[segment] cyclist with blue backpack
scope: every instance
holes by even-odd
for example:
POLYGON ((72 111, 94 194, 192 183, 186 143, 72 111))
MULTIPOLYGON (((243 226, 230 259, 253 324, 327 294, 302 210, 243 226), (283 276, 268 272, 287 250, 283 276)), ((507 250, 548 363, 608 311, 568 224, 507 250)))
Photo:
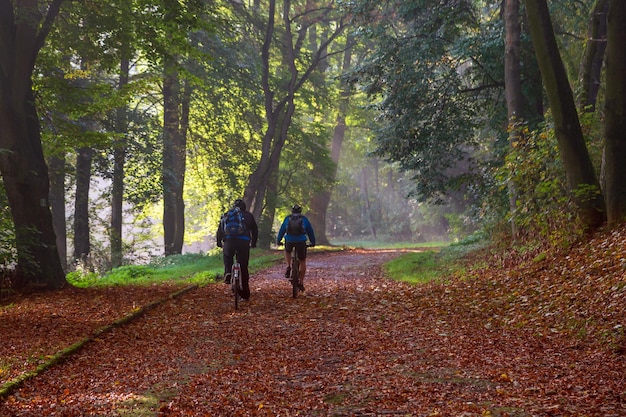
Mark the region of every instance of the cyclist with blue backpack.
POLYGON ((299 266, 299 272, 300 282, 299 287, 300 291, 305 292, 304 288, 303 281, 306 270, 306 261, 307 235, 310 242, 309 247, 315 246, 315 236, 313 228, 308 218, 302 214, 302 207, 298 205, 294 205, 291 209, 291 214, 285 217, 278 234, 276 244, 280 245, 281 239, 285 238, 285 258, 287 265, 285 276, 289 279, 291 272, 291 264, 292 250, 294 246, 300 261, 299 266))
POLYGON ((250 296, 248 263, 249 263, 250 248, 256 247, 258 236, 258 226, 252 214, 246 210, 246 204, 242 199, 236 199, 232 208, 227 211, 221 218, 216 234, 217 246, 223 249, 223 255, 225 272, 224 277, 225 283, 230 283, 230 276, 235 254, 241 267, 242 286, 241 299, 248 300, 250 296))

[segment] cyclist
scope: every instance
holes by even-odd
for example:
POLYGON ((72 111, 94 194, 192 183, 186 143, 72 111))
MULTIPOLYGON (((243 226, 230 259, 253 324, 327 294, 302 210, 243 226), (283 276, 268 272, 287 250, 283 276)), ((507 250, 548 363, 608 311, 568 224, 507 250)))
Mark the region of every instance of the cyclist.
POLYGON ((315 238, 314 231, 310 222, 306 216, 302 215, 302 207, 296 204, 291 209, 291 214, 285 217, 278 234, 276 242, 279 245, 284 236, 285 242, 285 260, 287 264, 287 268, 285 274, 286 278, 290 277, 291 271, 291 250, 295 247, 300 261, 299 270, 300 281, 299 286, 300 291, 305 292, 303 282, 306 270, 306 247, 307 235, 311 247, 315 245, 315 238))
POLYGON ((248 300, 250 296, 249 279, 249 272, 248 268, 250 249, 256 247, 258 236, 258 226, 252 214, 246 210, 246 204, 242 199, 236 199, 233 205, 233 208, 223 215, 220 221, 216 234, 217 246, 223 248, 223 255, 225 272, 224 277, 224 282, 230 285, 230 278, 232 266, 234 262, 234 256, 236 255, 241 267, 242 287, 241 299, 248 300), (232 226, 228 223, 232 217, 234 222, 238 221, 242 223, 240 226, 240 232, 232 232, 232 226), (235 212, 234 208, 238 208, 241 213, 241 217, 236 216, 229 216, 230 213, 235 212))

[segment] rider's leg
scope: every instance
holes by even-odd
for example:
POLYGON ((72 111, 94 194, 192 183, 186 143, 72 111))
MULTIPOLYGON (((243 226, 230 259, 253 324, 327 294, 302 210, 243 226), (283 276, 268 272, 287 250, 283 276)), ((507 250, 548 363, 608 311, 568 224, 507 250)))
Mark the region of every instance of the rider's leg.
POLYGON ((304 278, 306 271, 306 246, 305 242, 301 242, 303 243, 299 243, 296 249, 298 252, 298 257, 300 261, 299 264, 299 282, 300 290, 304 292, 304 278))
POLYGON ((236 239, 237 241, 237 258, 240 264, 241 268, 242 290, 240 295, 244 300, 248 300, 250 296, 249 278, 250 278, 248 266, 249 262, 250 249, 249 242, 245 240, 236 239))
POLYGON ((223 254, 224 270, 225 270, 224 274, 225 282, 230 284, 230 276, 234 259, 235 251, 233 247, 231 239, 225 239, 223 245, 223 254))
POLYGON ((284 253, 285 261, 287 266, 285 274, 285 277, 289 278, 290 277, 291 267, 291 262, 292 258, 291 251, 291 247, 286 241, 285 245, 285 249, 284 253))
POLYGON ((301 260, 299 266, 299 272, 300 282, 303 283, 304 278, 306 271, 306 260, 301 260))

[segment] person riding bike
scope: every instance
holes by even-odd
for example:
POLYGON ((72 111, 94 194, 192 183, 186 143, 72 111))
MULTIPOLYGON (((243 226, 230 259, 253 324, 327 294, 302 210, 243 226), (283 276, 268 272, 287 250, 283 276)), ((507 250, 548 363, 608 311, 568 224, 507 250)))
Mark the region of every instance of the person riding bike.
POLYGON ((286 278, 290 277, 291 271, 291 267, 292 247, 296 250, 300 261, 299 270, 300 281, 299 286, 300 291, 305 292, 303 282, 306 271, 306 246, 307 236, 311 247, 315 246, 315 237, 313 228, 308 218, 302 214, 302 207, 296 204, 291 209, 292 214, 285 217, 277 236, 276 244, 280 245, 281 239, 285 238, 285 260, 287 264, 287 268, 285 274, 286 278))
POLYGON ((236 255, 241 267, 242 288, 241 299, 248 300, 250 296, 249 279, 249 272, 248 268, 250 249, 256 247, 258 236, 258 226, 252 214, 246 210, 246 205, 243 200, 237 199, 230 210, 222 216, 216 234, 217 246, 223 249, 224 269, 225 267, 224 279, 225 283, 230 283, 231 270, 234 262, 234 256, 236 255), (238 220, 241 224, 233 230, 233 226, 229 222, 235 223, 235 227, 238 220))

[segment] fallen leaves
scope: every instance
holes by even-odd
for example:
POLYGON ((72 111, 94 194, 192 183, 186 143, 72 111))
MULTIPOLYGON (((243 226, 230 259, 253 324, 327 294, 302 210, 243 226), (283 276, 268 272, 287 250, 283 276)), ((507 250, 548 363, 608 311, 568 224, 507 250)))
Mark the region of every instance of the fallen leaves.
MULTIPOLYGON (((610 348, 624 319, 623 278, 620 268, 601 256, 597 241, 593 251, 575 250, 566 257, 548 253, 543 260, 515 263, 511 255, 508 269, 498 265, 472 271, 468 279, 414 286, 386 280, 377 265, 396 254, 387 252, 354 251, 312 256, 308 264, 306 293, 294 301, 280 266, 252 276, 252 299, 235 312, 226 285, 215 284, 186 293, 144 313, 141 318, 102 334, 76 354, 28 382, 0 405, 0 416, 34 415, 287 416, 361 416, 402 415, 479 416, 564 415, 610 416, 626 414, 625 361, 610 348)), ((176 289, 158 288, 60 292, 18 301, 13 307, 0 310, 3 381, 33 366, 20 364, 27 358, 47 356, 129 313, 135 305, 145 305, 176 289)), ((602 241, 614 262, 622 262, 626 243, 602 241)), ((624 239, 625 232, 602 239, 624 239)))

